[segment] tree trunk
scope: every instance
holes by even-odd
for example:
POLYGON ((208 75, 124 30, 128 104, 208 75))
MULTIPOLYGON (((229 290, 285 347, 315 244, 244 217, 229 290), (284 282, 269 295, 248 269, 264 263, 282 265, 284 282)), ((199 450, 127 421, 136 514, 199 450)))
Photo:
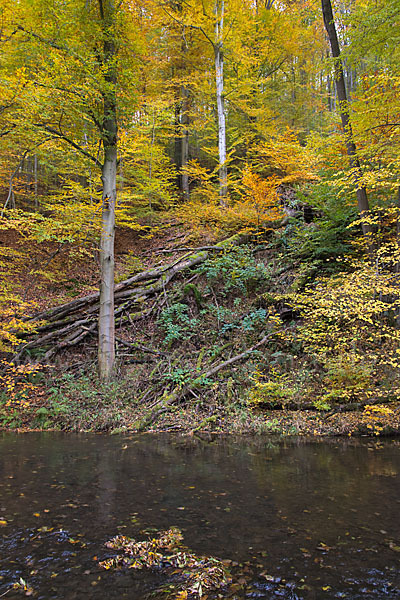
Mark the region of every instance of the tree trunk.
POLYGON ((35 210, 38 210, 38 161, 37 154, 35 154, 34 157, 34 192, 35 200, 34 198, 35 206, 35 210))
POLYGON ((102 138, 104 150, 104 161, 102 169, 103 198, 102 215, 102 224, 100 244, 100 269, 101 275, 98 329, 99 338, 98 347, 98 369, 101 380, 106 381, 112 377, 114 368, 115 356, 114 284, 114 248, 117 162, 117 120, 116 87, 117 80, 116 65, 116 47, 114 26, 115 20, 115 11, 114 0, 99 1, 104 39, 103 45, 105 77, 106 86, 103 92, 103 111, 102 138))
POLYGON ((221 203, 224 204, 227 194, 226 136, 225 108, 224 105, 224 70, 223 47, 223 32, 224 10, 224 0, 216 0, 215 9, 215 41, 214 45, 215 63, 216 87, 217 108, 218 122, 218 138, 219 160, 219 183, 220 181, 219 194, 221 203))
POLYGON ((178 173, 177 176, 177 185, 180 191, 182 188, 182 175, 181 171, 182 161, 182 150, 181 127, 181 109, 182 111, 180 92, 180 86, 178 86, 175 92, 174 122, 174 162, 178 173))
MULTIPOLYGON (((369 209, 368 199, 366 189, 361 183, 362 175, 363 175, 360 163, 358 158, 356 146, 353 138, 353 134, 349 111, 349 106, 345 83, 344 74, 336 28, 333 15, 331 0, 321 0, 324 23, 328 36, 331 48, 333 58, 335 59, 335 81, 340 113, 345 139, 346 148, 351 168, 354 174, 354 180, 357 187, 356 191, 358 206, 361 217, 365 216, 369 209)), ((363 224, 363 234, 370 233, 371 229, 367 224, 363 224)))
POLYGON ((115 357, 115 333, 114 310, 114 253, 115 219, 116 185, 117 149, 112 147, 106 149, 104 165, 102 170, 103 192, 102 227, 100 245, 100 269, 101 275, 99 321, 98 328, 99 336, 98 361, 99 375, 102 380, 108 380, 112 375, 115 357))
POLYGON ((188 200, 190 195, 188 174, 186 170, 188 164, 189 156, 189 106, 190 102, 188 89, 183 85, 181 90, 182 98, 181 126, 182 124, 181 136, 181 189, 184 199, 188 200))

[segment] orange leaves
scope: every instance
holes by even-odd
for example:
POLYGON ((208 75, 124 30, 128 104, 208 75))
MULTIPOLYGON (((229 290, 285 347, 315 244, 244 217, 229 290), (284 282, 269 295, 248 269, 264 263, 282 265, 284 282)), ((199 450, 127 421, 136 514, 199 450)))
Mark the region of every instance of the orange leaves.
POLYGON ((283 218, 283 212, 279 204, 279 198, 277 193, 278 181, 274 177, 263 179, 248 167, 243 171, 241 180, 236 186, 236 198, 221 204, 216 193, 216 189, 210 180, 210 176, 198 168, 198 175, 202 177, 203 182, 192 194, 192 200, 175 210, 175 214, 189 222, 197 231, 203 228, 211 230, 211 234, 218 236, 220 232, 256 232, 261 229, 271 228, 275 223, 283 218))
POLYGON ((221 204, 219 199, 215 172, 210 172, 196 161, 191 161, 186 168, 192 186, 191 201, 175 210, 178 216, 187 220, 197 229, 212 229, 214 234, 218 235, 220 231, 227 232, 240 231, 255 232, 273 227, 284 215, 277 190, 280 184, 299 183, 317 179, 314 170, 314 158, 311 152, 301 146, 294 131, 287 129, 284 133, 272 136, 266 141, 253 146, 248 152, 249 159, 247 165, 238 173, 231 173, 228 183, 232 198, 221 204))
MULTIPOLYGON (((272 211, 276 210, 279 203, 279 198, 277 193, 277 189, 279 182, 276 177, 270 177, 266 179, 263 179, 249 168, 248 167, 243 171, 242 182, 245 189, 245 193, 244 198, 249 200, 252 204, 260 210, 266 211, 269 209, 272 211)), ((276 218, 279 216, 283 216, 280 211, 276 218)), ((271 220, 275 220, 273 217, 271 220)))

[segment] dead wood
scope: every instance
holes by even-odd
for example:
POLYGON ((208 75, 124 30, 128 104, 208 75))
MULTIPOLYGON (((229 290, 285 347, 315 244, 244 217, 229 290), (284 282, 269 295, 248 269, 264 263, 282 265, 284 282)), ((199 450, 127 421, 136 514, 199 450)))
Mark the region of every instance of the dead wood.
POLYGON ((221 247, 214 245, 214 246, 190 247, 184 247, 167 249, 163 249, 158 251, 157 254, 166 254, 178 252, 195 252, 209 250, 222 251, 225 249, 221 247))
MULTIPOLYGON (((21 345, 12 359, 17 364, 27 358, 31 350, 44 347, 46 351, 40 362, 48 362, 62 350, 77 345, 90 335, 96 333, 99 308, 99 293, 95 292, 62 305, 45 310, 30 317, 27 321, 33 323, 38 323, 36 330, 33 334, 28 335, 28 341, 21 345)), ((172 262, 167 264, 151 268, 131 276, 115 285, 115 317, 120 316, 120 323, 137 321, 149 317, 164 301, 166 287, 179 273, 189 270, 205 261, 209 255, 209 250, 205 249, 196 252, 190 251, 172 262), (147 304, 151 298, 155 298, 155 302, 149 308, 147 304)), ((243 237, 236 235, 216 245, 220 249, 239 244, 243 241, 243 237)), ((137 347, 138 351, 145 349, 137 347)))
POLYGON ((246 358, 263 345, 273 336, 281 332, 283 330, 276 330, 267 334, 256 344, 239 354, 234 356, 223 362, 213 366, 197 374, 193 380, 184 386, 175 388, 171 393, 165 393, 153 407, 152 411, 143 417, 137 427, 138 431, 142 431, 155 421, 160 415, 168 410, 173 405, 186 396, 189 392, 198 388, 204 380, 211 377, 223 369, 246 358))
POLYGON ((397 403, 400 401, 397 399, 388 400, 384 400, 380 399, 371 400, 371 399, 361 402, 355 402, 346 404, 342 404, 335 407, 324 415, 324 420, 329 419, 340 413, 345 412, 359 411, 359 410, 371 405, 384 404, 384 405, 397 403))
POLYGON ((168 355, 164 353, 147 347, 139 344, 137 344, 130 342, 118 337, 115 337, 116 341, 121 344, 129 348, 139 350, 143 352, 166 357, 168 355))

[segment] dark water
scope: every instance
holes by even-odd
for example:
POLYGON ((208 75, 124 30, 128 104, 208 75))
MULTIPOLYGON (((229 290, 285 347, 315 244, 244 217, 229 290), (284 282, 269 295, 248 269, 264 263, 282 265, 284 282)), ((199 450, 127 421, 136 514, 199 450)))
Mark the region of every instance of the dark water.
POLYGON ((188 438, 165 436, 117 436, 58 434, 51 433, 15 435, 0 433, 0 521, 7 521, 0 528, 0 593, 7 599, 23 598, 23 591, 10 590, 11 584, 22 577, 32 586, 38 599, 96 599, 145 598, 162 583, 162 575, 144 572, 113 572, 100 570, 96 561, 111 555, 103 543, 118 532, 144 540, 143 529, 177 526, 183 530, 186 545, 199 554, 209 554, 242 563, 249 579, 244 589, 234 592, 237 598, 325 599, 334 598, 365 599, 400 598, 399 560, 400 556, 400 442, 393 440, 274 441, 267 438, 188 438))

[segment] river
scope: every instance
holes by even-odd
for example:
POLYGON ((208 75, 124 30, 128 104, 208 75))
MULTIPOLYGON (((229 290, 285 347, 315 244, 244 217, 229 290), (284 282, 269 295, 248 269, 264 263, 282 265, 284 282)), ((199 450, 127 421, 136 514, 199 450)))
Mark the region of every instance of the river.
POLYGON ((400 598, 399 560, 400 556, 400 441, 395 439, 277 439, 266 437, 210 437, 206 436, 65 434, 50 433, 0 434, 0 593, 9 600, 23 597, 24 591, 11 589, 12 584, 22 577, 38 600, 63 599, 146 599, 162 584, 163 573, 142 571, 103 571, 97 562, 111 555, 104 544, 113 535, 122 534, 142 539, 154 531, 176 526, 182 530, 185 544, 197 553, 211 555, 238 563, 247 575, 242 589, 219 591, 220 597, 247 598, 327 599, 336 598, 361 599, 400 598))

